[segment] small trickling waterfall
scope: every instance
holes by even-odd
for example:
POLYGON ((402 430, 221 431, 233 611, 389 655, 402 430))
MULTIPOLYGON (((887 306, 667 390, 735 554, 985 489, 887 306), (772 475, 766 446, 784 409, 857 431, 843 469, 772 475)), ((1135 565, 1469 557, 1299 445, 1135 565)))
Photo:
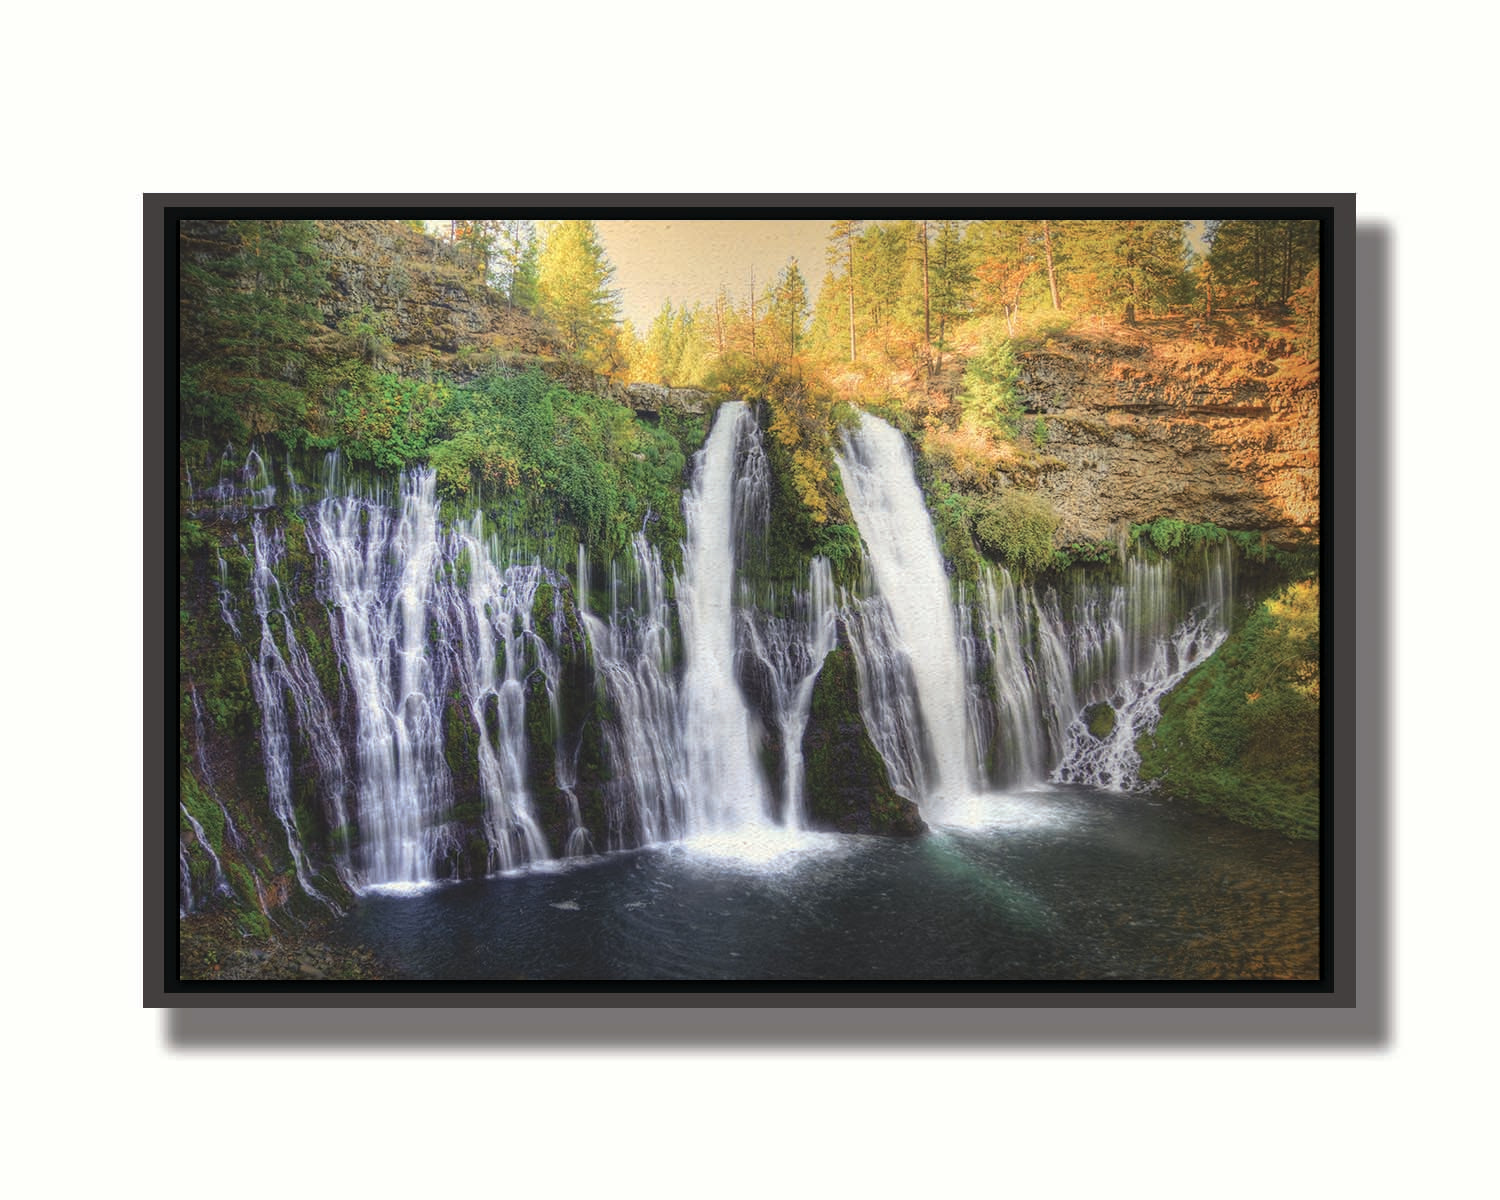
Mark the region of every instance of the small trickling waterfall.
POLYGON ((228 808, 219 796, 214 770, 207 755, 207 742, 203 709, 198 692, 195 688, 190 690, 194 713, 195 747, 195 756, 202 782, 209 796, 216 804, 223 818, 228 844, 235 849, 244 849, 244 840, 228 808))
POLYGON ((594 655, 594 669, 617 715, 604 730, 613 774, 608 849, 680 837, 687 811, 687 764, 682 753, 681 709, 673 677, 672 624, 660 554, 638 533, 631 541, 633 560, 625 584, 630 591, 627 604, 619 604, 619 572, 610 567, 610 612, 606 619, 589 612, 588 559, 580 546, 577 562, 577 606, 594 655))
POLYGON ((805 770, 802 743, 810 713, 813 690, 824 660, 836 642, 838 610, 835 605, 831 568, 826 558, 815 557, 810 564, 808 588, 792 592, 786 615, 772 615, 751 607, 741 613, 740 651, 754 659, 768 680, 772 713, 781 738, 782 754, 781 792, 783 825, 790 829, 806 828, 806 800, 803 790, 805 770))
POLYGON ((835 458, 856 523, 867 547, 875 588, 885 602, 901 647, 907 655, 930 755, 930 767, 918 800, 926 812, 940 819, 943 811, 972 791, 965 678, 948 578, 933 527, 914 473, 911 455, 903 435, 884 421, 864 413, 859 426, 845 437, 842 450, 835 458))
MULTIPOLYGON (((233 893, 224 872, 221 862, 201 824, 180 801, 179 808, 182 815, 189 822, 198 845, 207 855, 213 866, 213 889, 220 895, 229 896, 233 893)), ((193 892, 191 874, 186 845, 179 843, 180 914, 193 911, 198 905, 193 892)))
POLYGON ((481 514, 474 514, 469 523, 452 531, 445 560, 456 565, 456 588, 450 595, 461 602, 439 610, 439 629, 450 644, 455 623, 463 652, 455 655, 459 681, 471 718, 478 730, 479 777, 486 808, 485 826, 490 870, 506 870, 548 856, 546 842, 536 822, 527 783, 526 688, 529 662, 535 661, 546 679, 549 697, 555 709, 557 670, 555 656, 532 626, 532 609, 544 571, 535 564, 498 567, 499 547, 483 538, 481 514))
POLYGON ((707 441, 695 459, 693 489, 683 498, 687 532, 684 550, 684 568, 676 587, 686 663, 681 695, 683 742, 687 753, 688 829, 695 832, 772 824, 768 791, 758 762, 750 712, 736 679, 734 590, 737 529, 744 527, 751 501, 745 494, 755 486, 753 477, 741 472, 737 488, 735 467, 743 438, 759 438, 750 409, 740 401, 721 406, 707 441))
POLYGON ((442 745, 442 701, 447 685, 445 656, 429 654, 429 614, 439 554, 433 473, 416 471, 404 481, 399 511, 377 497, 330 496, 319 503, 307 528, 323 565, 322 583, 338 630, 340 664, 354 710, 355 732, 353 756, 357 779, 356 801, 360 834, 359 878, 365 885, 422 883, 434 879, 451 797, 451 780, 442 745))
POLYGON ((254 548, 253 600, 262 631, 258 651, 252 662, 251 684, 262 713, 261 736, 269 802, 284 831, 297 880, 305 893, 336 908, 310 881, 315 871, 304 850, 293 799, 292 743, 284 695, 290 692, 308 727, 317 728, 322 700, 304 653, 300 654, 290 617, 282 605, 280 586, 272 568, 284 556, 284 544, 279 533, 268 532, 259 515, 253 523, 254 548), (290 652, 283 657, 273 634, 273 615, 278 619, 290 652))
POLYGON ((611 611, 606 619, 589 611, 590 578, 587 556, 580 546, 576 590, 580 618, 590 640, 596 673, 618 717, 606 727, 605 736, 614 772, 608 848, 615 849, 638 843, 652 843, 680 837, 685 827, 689 790, 687 767, 683 750, 679 696, 675 682, 671 617, 660 553, 638 532, 632 540, 633 559, 625 585, 630 591, 625 606, 619 603, 621 580, 612 566, 610 583, 611 611))

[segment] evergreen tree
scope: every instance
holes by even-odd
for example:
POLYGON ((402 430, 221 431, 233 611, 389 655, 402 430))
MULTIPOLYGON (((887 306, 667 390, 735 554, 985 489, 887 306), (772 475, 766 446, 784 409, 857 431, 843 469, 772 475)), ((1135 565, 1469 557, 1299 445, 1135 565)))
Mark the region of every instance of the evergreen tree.
POLYGON ((1067 240, 1069 262, 1063 272, 1069 293, 1076 291, 1088 309, 1133 319, 1136 314, 1160 310, 1182 293, 1187 278, 1188 252, 1184 222, 1176 220, 1121 220, 1066 221, 1053 234, 1067 240))
POLYGON ((1004 319, 1009 334, 1015 333, 1024 296, 1044 268, 1044 261, 1038 250, 1031 222, 1012 220, 973 222, 966 233, 964 240, 973 269, 975 307, 979 313, 1004 319))
POLYGON ((536 289, 540 313, 555 326, 566 348, 585 361, 600 359, 617 317, 618 293, 610 287, 614 270, 606 256, 593 221, 550 221, 544 223, 541 231, 542 245, 537 258, 536 289))
POLYGON ((963 381, 963 391, 959 398, 965 421, 978 429, 1007 438, 1014 438, 1018 432, 1021 406, 1013 387, 1020 373, 1010 340, 987 335, 979 352, 967 361, 963 381))
POLYGON ((779 274, 771 290, 767 323, 769 339, 778 357, 783 356, 789 361, 795 357, 802 345, 803 332, 808 312, 808 295, 806 283, 794 256, 779 274))
POLYGON ((1209 258, 1216 283, 1226 303, 1246 304, 1262 308, 1288 304, 1294 292, 1302 286, 1308 272, 1319 264, 1319 224, 1315 221, 1249 219, 1218 221, 1213 229, 1209 258))
POLYGON ((183 229, 179 297, 180 405, 185 435, 227 440, 300 427, 306 415, 307 403, 303 385, 309 358, 309 336, 322 321, 316 302, 327 286, 327 277, 315 243, 314 224, 306 221, 232 221, 217 229, 201 223, 183 229))
POLYGON ((531 310, 536 306, 536 294, 539 239, 533 222, 518 218, 493 221, 492 243, 488 277, 492 285, 506 297, 508 307, 531 310))
POLYGON ((963 223, 955 220, 936 221, 936 235, 931 252, 931 310, 937 321, 936 345, 939 369, 949 329, 969 314, 974 277, 971 259, 971 248, 963 236, 963 223))

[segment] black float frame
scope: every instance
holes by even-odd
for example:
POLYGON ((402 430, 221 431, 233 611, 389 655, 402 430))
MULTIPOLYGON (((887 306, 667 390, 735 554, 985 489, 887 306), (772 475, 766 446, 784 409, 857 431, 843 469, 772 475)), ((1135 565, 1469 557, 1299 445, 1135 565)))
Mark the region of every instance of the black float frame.
POLYGON ((922 1042, 1051 1040, 1148 1044, 1380 1043, 1388 1025, 1386 870, 1388 769, 1384 760, 1387 677, 1382 661, 1387 626, 1379 495, 1388 437, 1388 237, 1383 229, 1356 230, 1353 194, 1201 195, 493 195, 149 195, 144 196, 144 338, 145 554, 144 1006, 172 1008, 179 1037, 230 1041, 276 1030, 300 1040, 420 1038, 431 1022, 403 1020, 396 1010, 447 1008, 504 1010, 510 1021, 444 1019, 440 1040, 518 1036, 575 1043, 645 1040, 691 1044, 767 1040, 815 1045, 872 1039, 922 1042), (170 778, 167 769, 176 741, 167 686, 175 653, 169 583, 175 579, 175 506, 168 506, 175 444, 175 222, 207 215, 330 218, 491 216, 496 210, 562 217, 830 218, 856 211, 872 219, 913 215, 998 216, 1303 217, 1323 221, 1323 363, 1321 409, 1323 648, 1321 979, 1315 981, 824 984, 787 982, 514 984, 432 981, 187 981, 177 979, 170 778), (299 1027, 274 1018, 282 1010, 368 1010, 357 1026, 312 1019, 299 1027), (1356 741, 1383 749, 1356 759, 1356 741), (1367 677, 1356 689, 1356 649, 1367 677))

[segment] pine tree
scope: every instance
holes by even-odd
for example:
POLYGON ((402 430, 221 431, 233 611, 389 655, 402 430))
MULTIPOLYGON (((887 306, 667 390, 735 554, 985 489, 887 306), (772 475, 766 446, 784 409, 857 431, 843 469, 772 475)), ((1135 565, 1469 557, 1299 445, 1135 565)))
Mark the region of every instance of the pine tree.
POLYGON ((1224 220, 1213 228, 1209 259, 1222 296, 1227 302, 1262 307, 1286 304, 1319 260, 1319 224, 1312 220, 1224 220))
POLYGON ((1178 220, 1120 220, 1065 221, 1060 235, 1067 239, 1069 263, 1065 274, 1090 309, 1132 319, 1137 314, 1161 309, 1184 288, 1188 266, 1185 224, 1178 220))
POLYGON ((969 314, 974 277, 971 261, 971 248, 964 238, 962 222, 954 220, 937 221, 936 237, 932 250, 932 311, 938 322, 936 345, 938 353, 937 366, 940 371, 949 328, 969 314))
POLYGON ((220 230, 184 231, 180 279, 180 400, 185 432, 211 439, 236 439, 300 425, 308 410, 303 378, 309 362, 309 338, 322 319, 315 302, 327 286, 327 277, 315 243, 314 225, 307 221, 230 221, 220 230))
POLYGON ((618 293, 610 287, 614 270, 607 257, 592 221, 550 221, 544 223, 541 232, 542 244, 537 260, 536 288, 540 313, 556 327, 566 349, 584 360, 598 356, 617 318, 618 293))
POLYGON ((794 256, 781 271, 771 290, 770 307, 767 322, 771 342, 778 356, 784 355, 788 361, 795 358, 801 344, 808 311, 808 295, 806 283, 794 256))

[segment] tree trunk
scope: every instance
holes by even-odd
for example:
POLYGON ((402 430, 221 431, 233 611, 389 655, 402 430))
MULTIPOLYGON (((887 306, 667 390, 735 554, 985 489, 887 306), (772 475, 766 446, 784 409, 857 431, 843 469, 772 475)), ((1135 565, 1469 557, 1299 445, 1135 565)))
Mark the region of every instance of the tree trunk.
POLYGON ((1043 220, 1044 244, 1046 256, 1048 278, 1052 305, 1055 310, 1061 310, 1060 296, 1050 235, 1049 220, 1043 220))
POLYGON ((927 345, 931 346, 931 315, 927 224, 927 220, 923 220, 922 226, 923 281, 924 285, 924 333, 927 345))
POLYGON ((852 238, 849 243, 848 274, 849 335, 850 343, 850 361, 852 365, 856 360, 855 310, 854 299, 854 267, 853 244, 852 238))

